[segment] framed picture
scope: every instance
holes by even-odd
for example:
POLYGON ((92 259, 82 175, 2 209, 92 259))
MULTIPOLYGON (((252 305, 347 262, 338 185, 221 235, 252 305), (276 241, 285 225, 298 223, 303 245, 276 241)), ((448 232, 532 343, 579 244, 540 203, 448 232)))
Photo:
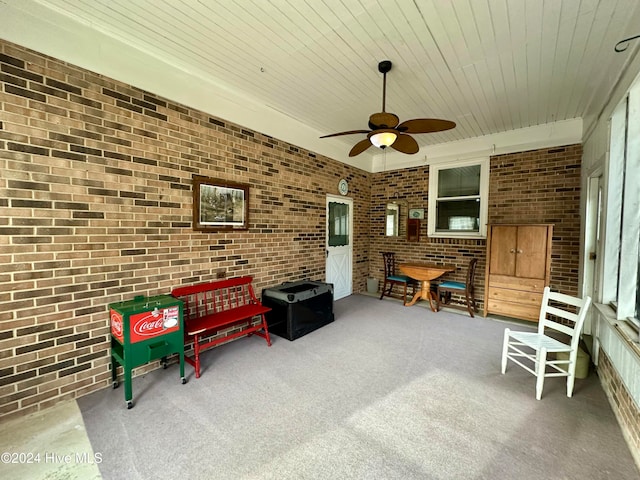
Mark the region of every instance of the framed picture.
POLYGON ((420 219, 420 220, 424 219, 424 208, 413 208, 409 209, 408 217, 412 219, 420 219))
POLYGON ((193 229, 199 231, 246 230, 248 226, 249 185, 217 179, 194 175, 193 180, 193 229))

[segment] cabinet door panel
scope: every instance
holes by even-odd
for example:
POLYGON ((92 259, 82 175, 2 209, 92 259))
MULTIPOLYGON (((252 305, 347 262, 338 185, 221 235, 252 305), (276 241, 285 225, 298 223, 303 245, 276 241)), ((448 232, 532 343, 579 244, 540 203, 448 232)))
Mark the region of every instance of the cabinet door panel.
POLYGON ((493 226, 491 236, 490 267, 491 273, 501 275, 514 275, 516 271, 516 256, 515 251, 518 231, 516 226, 493 226))
POLYGON ((529 226, 519 226, 517 232, 517 254, 515 273, 516 277, 536 278, 544 279, 546 271, 547 237, 547 226, 540 226, 533 225, 529 226))

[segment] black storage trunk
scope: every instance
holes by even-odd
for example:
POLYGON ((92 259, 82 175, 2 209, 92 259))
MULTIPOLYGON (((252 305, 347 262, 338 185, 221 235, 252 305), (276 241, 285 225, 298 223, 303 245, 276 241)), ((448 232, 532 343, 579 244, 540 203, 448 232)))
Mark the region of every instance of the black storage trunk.
POLYGON ((273 309, 266 314, 269 332, 288 339, 292 341, 334 321, 333 306, 333 284, 305 280, 294 282, 290 282, 262 290, 262 304, 273 309))

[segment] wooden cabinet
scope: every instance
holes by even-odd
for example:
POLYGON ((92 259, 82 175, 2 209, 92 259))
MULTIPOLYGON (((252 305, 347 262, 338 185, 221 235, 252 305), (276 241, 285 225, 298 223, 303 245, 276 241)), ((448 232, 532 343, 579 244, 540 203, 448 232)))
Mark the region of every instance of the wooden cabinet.
POLYGON ((534 321, 538 320, 543 291, 550 281, 551 249, 553 225, 547 224, 498 225, 488 225, 487 246, 487 264, 485 284, 484 316, 490 313, 534 321))

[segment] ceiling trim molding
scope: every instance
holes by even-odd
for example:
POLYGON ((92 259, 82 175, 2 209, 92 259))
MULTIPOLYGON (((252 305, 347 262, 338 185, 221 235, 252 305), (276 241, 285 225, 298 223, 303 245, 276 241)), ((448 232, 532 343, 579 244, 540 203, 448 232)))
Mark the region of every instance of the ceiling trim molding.
POLYGON ((398 152, 387 151, 379 154, 374 158, 372 172, 378 172, 423 166, 440 162, 459 160, 495 155, 506 154, 551 147, 582 143, 582 134, 583 124, 582 119, 578 118, 499 133, 431 146, 422 148, 418 154, 412 155, 405 155, 398 152))

